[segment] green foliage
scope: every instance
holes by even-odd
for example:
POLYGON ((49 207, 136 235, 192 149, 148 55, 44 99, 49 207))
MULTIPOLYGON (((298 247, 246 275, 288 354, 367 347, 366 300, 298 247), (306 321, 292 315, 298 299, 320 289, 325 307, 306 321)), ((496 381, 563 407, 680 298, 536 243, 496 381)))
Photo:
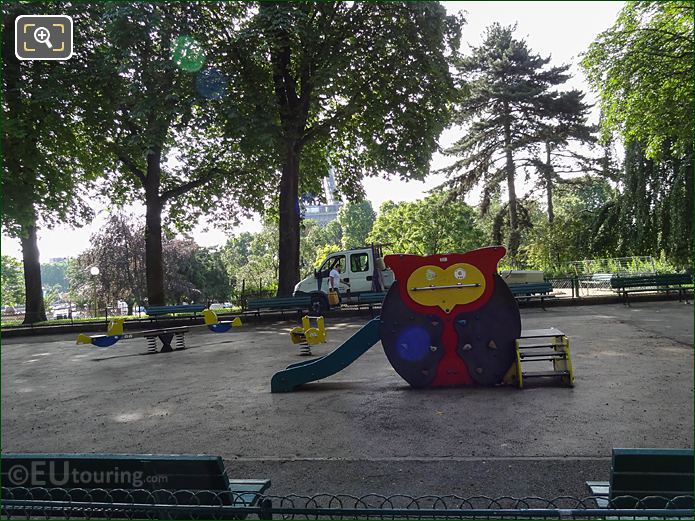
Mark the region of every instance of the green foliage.
MULTIPOLYGON (((111 166, 105 177, 104 193, 116 204, 128 203, 149 196, 165 207, 168 221, 178 229, 188 230, 203 216, 219 223, 234 223, 240 207, 263 208, 263 171, 270 175, 247 149, 243 155, 239 149, 239 136, 226 133, 220 126, 221 101, 201 87, 210 79, 203 72, 215 71, 217 57, 214 51, 222 34, 207 30, 213 16, 225 16, 228 25, 233 25, 235 18, 246 8, 232 4, 218 4, 216 15, 209 7, 198 4, 92 4, 88 10, 91 17, 99 21, 98 28, 84 36, 89 39, 89 78, 84 86, 84 109, 90 111, 89 128, 99 136, 102 149, 111 166), (203 54, 207 68, 199 74, 178 63, 182 49, 186 51, 186 57, 197 64, 203 54)), ((225 85, 225 92, 229 92, 231 85, 225 85)))
POLYGON ((602 129, 606 139, 616 132, 623 138, 625 145, 625 167, 615 178, 618 182, 619 193, 605 205, 595 224, 596 238, 605 250, 612 250, 621 255, 661 255, 677 266, 683 267, 692 263, 693 163, 692 131, 693 127, 693 5, 688 2, 629 2, 622 10, 614 26, 601 34, 590 47, 582 63, 592 85, 599 92, 603 114, 602 129))
POLYGON ((47 287, 52 287, 57 286, 63 293, 69 291, 69 284, 67 276, 68 261, 62 261, 58 262, 41 263, 41 276, 43 285, 47 287))
POLYGON ((604 205, 614 197, 614 191, 606 180, 600 178, 585 176, 560 185, 554 195, 555 219, 550 223, 538 209, 533 218, 533 225, 522 248, 522 255, 527 266, 533 269, 539 269, 549 273, 563 270, 559 267, 570 261, 612 255, 611 251, 598 241, 592 225, 604 205))
POLYGON ((371 231, 376 217, 370 201, 364 200, 357 202, 349 202, 341 207, 339 211, 337 220, 342 230, 341 245, 344 250, 362 247, 367 244, 367 237, 371 231))
POLYGON ((448 201, 448 195, 444 193, 436 193, 424 199, 413 202, 394 203, 389 201, 382 204, 373 228, 367 240, 371 242, 387 243, 386 252, 395 253, 409 253, 421 255, 452 252, 464 252, 485 245, 482 230, 477 225, 473 209, 461 201, 448 201))
POLYGON ((193 258, 191 279, 196 288, 199 289, 207 303, 215 301, 220 302, 225 302, 231 299, 232 291, 232 285, 224 264, 221 251, 216 248, 199 248, 194 254, 193 258))
POLYGON ((660 159, 665 151, 671 150, 675 156, 681 156, 692 150, 693 112, 692 108, 693 82, 693 6, 691 2, 679 1, 631 1, 626 4, 613 27, 601 33, 591 45, 582 62, 590 82, 600 95, 604 133, 619 132, 626 142, 638 141, 644 143, 646 158, 660 159))
MULTIPOLYGON (((76 36, 75 54, 70 60, 63 62, 34 60, 19 62, 14 53, 14 30, 16 16, 31 14, 45 14, 44 6, 25 3, 3 3, 2 10, 4 24, 2 52, 3 64, 3 118, 2 133, 4 154, 0 188, 3 195, 2 225, 4 233, 14 237, 26 236, 26 227, 35 225, 49 227, 58 223, 81 224, 93 216, 84 192, 88 183, 98 175, 103 164, 98 156, 89 157, 89 143, 84 132, 84 120, 76 109, 80 97, 74 85, 83 67, 83 50, 76 36)), ((92 24, 79 8, 62 3, 60 12, 73 16, 76 26, 81 28, 92 24)))
POLYGON ((323 262, 328 256, 342 250, 341 246, 334 244, 325 244, 317 249, 315 259, 313 264, 313 268, 319 268, 323 262))
MULTIPOLYGON (((514 28, 494 24, 488 28, 481 46, 473 48, 471 55, 457 60, 457 69, 466 85, 465 92, 469 95, 459 102, 455 122, 465 126, 464 136, 445 152, 457 158, 456 162, 441 170, 451 178, 444 185, 454 196, 462 197, 477 186, 482 186, 482 214, 487 213, 492 199, 498 195, 502 186, 506 186, 509 202, 501 210, 508 214, 508 251, 512 262, 516 262, 517 252, 522 239, 524 213, 529 210, 522 208, 514 190, 517 167, 531 165, 538 167, 536 153, 537 143, 547 143, 552 147, 564 145, 574 126, 585 119, 586 106, 582 102, 583 95, 577 91, 559 92, 554 88, 568 80, 568 66, 547 67, 551 58, 543 58, 531 52, 524 41, 513 38, 514 28)), ((496 229, 500 231, 503 217, 500 213, 496 229)))
POLYGON ((247 121, 254 134, 272 145, 272 157, 282 173, 273 191, 279 194, 277 214, 282 231, 279 250, 281 294, 289 293, 300 272, 300 219, 296 207, 299 193, 319 193, 319 182, 332 164, 341 193, 353 197, 362 195, 361 181, 364 176, 388 174, 408 178, 423 179, 427 174, 432 153, 437 149, 437 138, 448 123, 451 100, 456 96, 453 79, 449 69, 450 59, 458 53, 461 20, 447 15, 443 6, 435 2, 331 2, 277 3, 261 2, 258 9, 250 8, 235 31, 229 31, 230 21, 222 17, 208 30, 226 35, 218 52, 226 58, 220 68, 239 86, 236 97, 226 99, 230 133, 238 128, 239 119, 247 121))
POLYGON ((1 304, 4 306, 12 306, 24 303, 25 298, 24 291, 24 282, 22 264, 14 258, 10 256, 2 255, 1 258, 2 262, 1 267, 1 304))

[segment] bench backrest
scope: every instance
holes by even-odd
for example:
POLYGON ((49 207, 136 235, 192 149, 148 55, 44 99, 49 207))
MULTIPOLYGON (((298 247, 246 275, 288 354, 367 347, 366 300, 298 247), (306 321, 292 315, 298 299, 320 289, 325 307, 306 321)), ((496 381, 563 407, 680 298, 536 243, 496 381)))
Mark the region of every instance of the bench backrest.
POLYGON ((148 315, 156 315, 173 313, 199 312, 205 310, 206 306, 202 304, 189 304, 185 305, 159 306, 153 306, 145 308, 148 315))
POLYGON ((622 288, 641 287, 667 285, 675 285, 690 284, 693 282, 692 275, 685 273, 679 273, 675 274, 658 274, 634 276, 622 277, 614 277, 611 281, 612 288, 622 288))
MULTIPOLYGON (((655 496, 669 499, 679 496, 690 496, 689 500, 680 500, 669 506, 675 508, 693 508, 693 449, 665 449, 643 448, 638 449, 614 448, 612 454, 612 465, 610 481, 610 500, 622 496, 629 496, 640 499, 655 496)), ((650 498, 643 501, 642 506, 650 508, 666 508, 667 500, 650 498)), ((612 506, 616 508, 636 508, 634 499, 625 498, 613 501, 612 506)))
POLYGON ((358 302, 363 303, 372 303, 383 302, 387 292, 368 292, 366 293, 360 293, 358 296, 358 302))
POLYGON ((548 282, 541 283, 532 283, 514 284, 510 284, 509 287, 513 295, 525 295, 542 294, 549 293, 553 291, 552 283, 548 282))
POLYGON ((615 276, 611 273, 593 273, 591 277, 592 282, 593 281, 609 281, 615 276))
POLYGON ((4 454, 2 458, 2 470, 0 474, 3 486, 20 486, 69 489, 74 488, 128 489, 214 490, 221 491, 229 489, 229 482, 222 458, 216 456, 198 455, 127 455, 105 454, 4 454), (18 477, 24 478, 26 483, 18 482, 18 477))
POLYGON ((247 303, 247 308, 250 309, 273 308, 281 308, 285 307, 287 308, 308 306, 311 302, 311 297, 307 296, 298 296, 296 297, 279 297, 263 299, 249 299, 247 303))

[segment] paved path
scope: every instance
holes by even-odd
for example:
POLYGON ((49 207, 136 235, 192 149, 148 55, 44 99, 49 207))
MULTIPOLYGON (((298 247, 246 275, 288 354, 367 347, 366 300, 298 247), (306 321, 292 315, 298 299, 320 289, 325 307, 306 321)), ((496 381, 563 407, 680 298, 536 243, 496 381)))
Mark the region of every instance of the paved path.
MULTIPOLYGON (((693 306, 675 302, 652 302, 621 305, 561 307, 521 312, 525 329, 555 326, 570 336, 576 383, 574 389, 541 385, 521 391, 514 388, 476 388, 413 390, 390 367, 379 344, 340 374, 291 394, 269 394, 271 374, 298 359, 287 335, 294 322, 258 325, 229 334, 196 333, 187 338, 190 350, 148 356, 141 340, 124 341, 109 349, 75 345, 73 336, 19 338, 2 342, 2 450, 8 452, 210 453, 224 456, 233 478, 271 477, 273 493, 380 493, 542 496, 585 495, 584 480, 608 478, 611 447, 693 447, 693 306)), ((319 355, 330 351, 367 321, 348 321, 329 321, 329 343, 314 349, 319 355)))

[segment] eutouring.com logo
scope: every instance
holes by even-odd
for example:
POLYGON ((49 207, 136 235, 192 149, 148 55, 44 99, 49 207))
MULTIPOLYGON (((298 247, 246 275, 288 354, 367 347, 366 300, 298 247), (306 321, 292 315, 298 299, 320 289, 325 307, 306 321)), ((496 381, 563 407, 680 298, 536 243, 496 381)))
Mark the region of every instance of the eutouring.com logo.
POLYGON ((166 484, 168 476, 160 475, 144 476, 143 471, 134 471, 122 470, 117 467, 107 470, 99 470, 91 471, 71 469, 69 462, 49 462, 35 461, 27 465, 15 465, 10 468, 7 473, 9 484, 13 486, 36 487, 69 487, 122 486, 130 488, 139 488, 149 484, 166 484))

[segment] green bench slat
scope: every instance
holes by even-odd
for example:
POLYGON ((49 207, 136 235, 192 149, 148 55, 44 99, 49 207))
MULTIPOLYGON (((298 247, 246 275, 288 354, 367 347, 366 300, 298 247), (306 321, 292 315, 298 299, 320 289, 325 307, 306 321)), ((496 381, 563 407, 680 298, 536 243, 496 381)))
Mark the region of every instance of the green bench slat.
POLYGON ((248 300, 247 305, 247 309, 260 309, 264 308, 271 309, 279 309, 302 308, 309 306, 311 302, 311 297, 280 297, 265 299, 248 300))
POLYGON ((158 315, 174 313, 181 313, 194 312, 192 313, 203 311, 206 307, 202 304, 196 304, 192 305, 164 306, 154 306, 146 308, 146 315, 158 315))
POLYGON ((615 289, 643 287, 650 286, 685 285, 689 285, 693 283, 692 275, 686 274, 658 274, 656 275, 625 277, 613 277, 611 280, 611 287, 615 289))
POLYGON ((545 294, 553 292, 553 287, 551 283, 525 283, 523 284, 510 284, 509 287, 512 292, 513 296, 521 296, 537 294, 545 294))
POLYGON ((367 303, 378 303, 383 302, 387 292, 369 292, 367 293, 362 293, 358 295, 358 304, 367 303))
MULTIPOLYGON (((670 498, 693 495, 693 451, 689 449, 619 449, 613 449, 609 499, 613 500, 622 496, 631 496, 639 499, 651 496, 660 496, 666 498, 670 498)), ((613 506, 620 508, 629 508, 634 506, 634 500, 627 498, 614 501, 613 506)), ((667 502, 657 499, 648 499, 648 506, 652 508, 665 508, 667 502)), ((693 503, 692 498, 679 501, 678 508, 692 508, 693 503)))

